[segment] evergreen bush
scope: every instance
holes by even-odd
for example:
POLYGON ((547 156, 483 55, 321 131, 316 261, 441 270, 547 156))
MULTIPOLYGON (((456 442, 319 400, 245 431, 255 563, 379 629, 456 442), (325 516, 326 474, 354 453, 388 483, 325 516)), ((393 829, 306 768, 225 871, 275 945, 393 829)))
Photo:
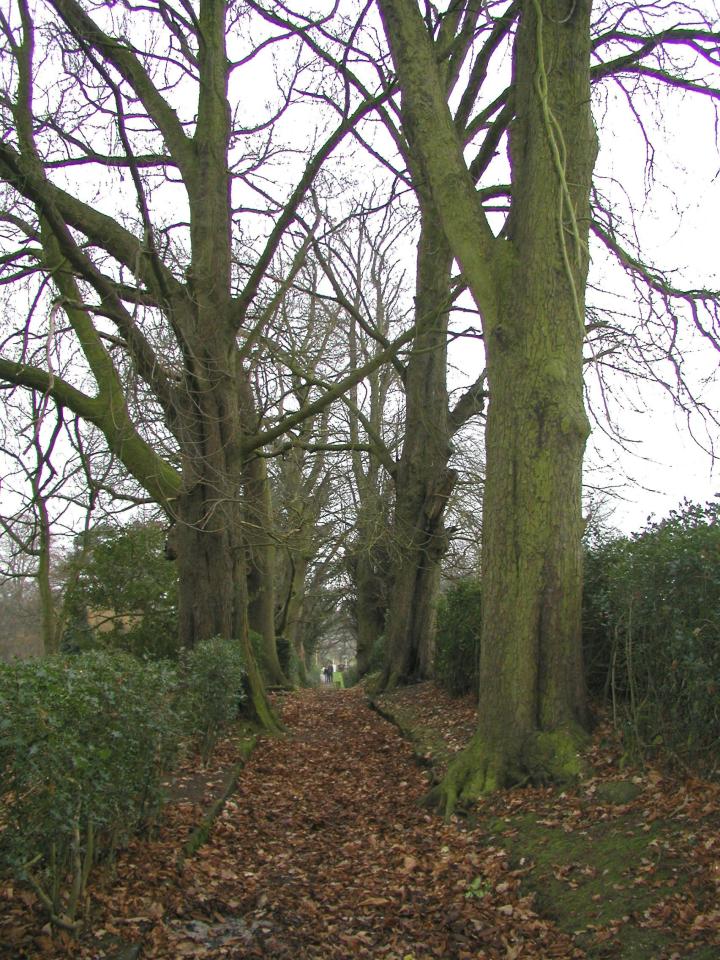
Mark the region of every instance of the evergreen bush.
POLYGON ((140 663, 129 655, 96 651, 70 658, 57 657, 0 665, 0 871, 10 872, 33 888, 53 918, 71 925, 80 906, 91 867, 99 858, 111 855, 118 845, 158 810, 162 774, 170 767, 177 749, 179 722, 175 701, 175 672, 165 664, 140 663))
POLYGON ((380 634, 376 639, 373 645, 368 664, 367 674, 374 674, 382 672, 385 666, 386 656, 386 640, 384 634, 380 634))
POLYGON ((162 800, 161 782, 175 761, 183 739, 199 742, 203 758, 207 759, 223 727, 236 716, 243 694, 244 668, 238 642, 214 639, 198 645, 183 658, 180 668, 168 662, 140 661, 125 652, 96 651, 0 665, 0 875, 10 875, 33 888, 54 922, 73 929, 83 905, 88 878, 95 862, 109 857, 136 830, 152 821, 162 800))
POLYGON ((203 760, 207 762, 222 731, 237 715, 246 698, 244 686, 245 670, 243 655, 238 641, 213 638, 199 644, 181 656, 180 669, 183 690, 182 701, 187 733, 197 738, 203 760))
POLYGON ((455 582, 442 596, 438 606, 435 657, 435 680, 454 697, 472 691, 476 693, 478 686, 481 616, 481 583, 471 578, 455 582))
POLYGON ((136 523, 123 527, 102 525, 82 533, 77 539, 75 552, 68 561, 68 582, 64 602, 67 623, 62 646, 66 652, 75 652, 90 649, 115 649, 154 659, 177 657, 177 574, 175 565, 167 560, 164 553, 166 534, 164 527, 157 523, 136 523))
POLYGON ((679 509, 630 538, 617 538, 589 549, 586 559, 584 614, 584 636, 589 688, 596 694, 603 693, 611 700, 617 722, 625 724, 637 748, 644 754, 656 749, 708 775, 719 772, 720 758, 717 745, 720 735, 720 507, 719 503, 702 506, 686 503, 679 509))

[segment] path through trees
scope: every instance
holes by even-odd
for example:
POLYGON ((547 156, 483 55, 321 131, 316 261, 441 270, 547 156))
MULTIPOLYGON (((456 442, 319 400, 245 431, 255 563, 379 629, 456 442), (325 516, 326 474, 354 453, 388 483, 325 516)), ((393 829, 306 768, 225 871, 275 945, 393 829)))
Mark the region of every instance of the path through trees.
MULTIPOLYGON (((488 799, 476 810, 477 824, 455 819, 449 825, 422 807, 428 776, 394 726, 369 709, 360 691, 316 689, 286 695, 281 713, 288 735, 262 738, 204 843, 192 856, 177 857, 238 758, 238 740, 231 738, 219 747, 208 769, 192 761, 176 781, 156 836, 133 839, 113 870, 93 880, 84 933, 78 941, 61 929, 52 936, 30 892, 0 883, 0 960, 24 956, 49 960, 178 960, 182 958, 302 960, 510 960, 681 956, 701 960, 717 956, 717 857, 720 832, 720 785, 619 766, 619 754, 601 725, 586 758, 593 768, 577 789, 563 791, 550 787, 515 789, 488 799)), ((473 732, 470 702, 447 699, 428 683, 382 699, 383 710, 413 718, 415 736, 423 730, 454 751, 473 732)))
POLYGON ((333 958, 495 958, 513 956, 512 944, 525 943, 522 958, 578 957, 569 938, 537 915, 518 895, 519 877, 509 873, 505 855, 499 850, 480 851, 476 835, 425 811, 419 803, 427 789, 427 776, 394 726, 366 707, 359 692, 314 690, 288 695, 282 717, 289 735, 262 740, 245 768, 237 788, 211 832, 209 841, 177 871, 178 836, 177 817, 188 813, 171 809, 156 841, 138 840, 119 860, 117 881, 92 907, 91 934, 62 950, 62 936, 36 955, 81 958, 117 957, 117 947, 107 952, 98 945, 118 937, 126 944, 142 944, 142 958, 247 958, 262 957, 325 960, 333 958), (480 875, 487 891, 482 897, 469 894, 480 875))
MULTIPOLYGON (((210 931, 223 929, 213 914, 242 916, 245 922, 233 932, 243 946, 234 956, 286 958, 406 958, 508 956, 503 943, 522 939, 535 945, 524 957, 574 956, 569 941, 517 900, 512 879, 503 893, 481 899, 465 896, 481 867, 475 836, 424 811, 419 802, 427 788, 426 777, 394 727, 366 708, 355 693, 315 692, 296 695, 288 702, 283 718, 291 732, 289 738, 264 742, 251 761, 229 813, 214 832, 209 846, 185 869, 182 897, 191 909, 204 918, 210 914, 210 931)), ((187 939, 188 924, 186 918, 166 925, 170 940, 187 939)), ((162 955, 182 955, 182 941, 162 955)), ((494 864, 500 878, 502 857, 494 864)))

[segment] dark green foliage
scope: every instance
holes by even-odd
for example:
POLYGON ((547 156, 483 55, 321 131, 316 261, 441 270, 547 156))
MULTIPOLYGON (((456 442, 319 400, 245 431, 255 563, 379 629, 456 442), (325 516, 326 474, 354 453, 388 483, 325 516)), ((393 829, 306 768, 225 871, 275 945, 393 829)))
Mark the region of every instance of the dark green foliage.
POLYGON ((368 665, 368 673, 377 673, 383 669, 386 661, 386 640, 383 633, 375 639, 368 665))
MULTIPOLYGON (((385 635, 381 635, 376 638, 369 658, 366 672, 361 676, 358 671, 357 664, 352 664, 343 674, 343 682, 345 687, 352 687, 365 678, 371 678, 371 687, 377 684, 378 679, 383 670, 385 664, 386 646, 385 635)), ((317 683, 320 683, 320 676, 318 671, 317 683)))
MULTIPOLYGON (((344 683, 346 687, 351 687, 358 683, 359 677, 356 665, 354 663, 344 674, 344 683)), ((321 683, 319 675, 317 679, 317 684, 321 683)))
POLYGON ((161 524, 143 523, 120 528, 105 526, 95 528, 82 535, 70 563, 71 572, 65 602, 69 622, 63 642, 64 649, 73 651, 100 647, 124 650, 138 655, 159 658, 175 657, 177 653, 177 579, 175 565, 167 560, 164 553, 165 532, 161 524), (73 567, 79 567, 75 579, 72 574, 73 567))
POLYGON ((238 640, 214 638, 200 644, 181 655, 180 672, 183 691, 182 698, 182 708, 188 735, 197 737, 203 761, 207 761, 222 731, 238 714, 239 709, 245 698, 244 685, 245 671, 243 657, 238 640))
POLYGON ((435 660, 435 677, 437 682, 452 695, 457 696, 472 691, 477 692, 478 688, 481 617, 481 583, 471 578, 453 584, 443 595, 438 606, 435 660))
POLYGON ((69 658, 55 657, 0 666, 0 823, 6 827, 0 835, 0 870, 9 870, 35 888, 51 915, 73 919, 81 901, 89 870, 99 857, 108 855, 132 832, 155 813, 159 802, 161 776, 172 762, 178 743, 179 721, 174 695, 176 680, 174 670, 166 664, 142 664, 128 655, 96 651, 69 658))
POLYGON ((584 617, 584 640, 590 690, 611 698, 617 720, 625 723, 636 747, 643 753, 655 748, 709 775, 720 768, 720 756, 717 746, 720 735, 720 509, 717 502, 703 507, 686 503, 666 519, 629 538, 618 538, 589 548, 586 558, 584 617))
POLYGON ((136 829, 153 820, 162 799, 161 781, 172 765, 183 742, 196 743, 207 758, 222 729, 236 717, 242 694, 244 670, 237 641, 209 640, 185 656, 180 668, 167 662, 143 662, 121 652, 96 651, 0 665, 0 875, 9 874, 34 888, 54 922, 71 927, 82 908, 87 877, 96 861, 109 857, 136 829))

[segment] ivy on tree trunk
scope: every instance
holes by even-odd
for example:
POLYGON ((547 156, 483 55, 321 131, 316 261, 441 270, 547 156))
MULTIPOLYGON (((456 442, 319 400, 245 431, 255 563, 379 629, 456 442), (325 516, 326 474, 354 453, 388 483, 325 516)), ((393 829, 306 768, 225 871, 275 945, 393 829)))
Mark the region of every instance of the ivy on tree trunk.
POLYGON ((448 813, 460 802, 515 781, 569 778, 579 772, 576 750, 586 718, 582 673, 580 626, 581 576, 581 470, 588 423, 583 404, 582 357, 590 188, 597 143, 589 107, 590 1, 580 0, 569 13, 562 3, 525 0, 521 5, 513 55, 514 118, 510 134, 512 207, 503 237, 494 237, 477 194, 445 98, 432 45, 414 0, 379 0, 398 75, 408 135, 430 189, 442 226, 482 316, 490 400, 488 407, 482 557, 483 609, 479 723, 474 741, 454 763, 431 799, 448 813))

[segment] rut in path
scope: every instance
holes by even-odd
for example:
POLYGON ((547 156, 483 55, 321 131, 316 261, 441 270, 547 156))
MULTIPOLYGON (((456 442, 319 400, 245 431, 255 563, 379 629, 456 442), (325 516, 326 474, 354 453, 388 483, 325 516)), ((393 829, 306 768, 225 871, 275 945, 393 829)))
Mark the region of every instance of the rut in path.
POLYGON ((510 870, 502 850, 481 847, 473 833, 430 814, 418 803, 427 789, 427 778, 394 727, 369 709, 357 691, 304 691, 286 698, 283 714, 287 737, 262 741, 246 766, 237 791, 214 827, 208 844, 183 867, 182 877, 163 896, 165 913, 146 938, 143 957, 215 957, 326 960, 355 957, 399 960, 580 957, 567 937, 533 913, 530 903, 518 898, 519 877, 510 870))

